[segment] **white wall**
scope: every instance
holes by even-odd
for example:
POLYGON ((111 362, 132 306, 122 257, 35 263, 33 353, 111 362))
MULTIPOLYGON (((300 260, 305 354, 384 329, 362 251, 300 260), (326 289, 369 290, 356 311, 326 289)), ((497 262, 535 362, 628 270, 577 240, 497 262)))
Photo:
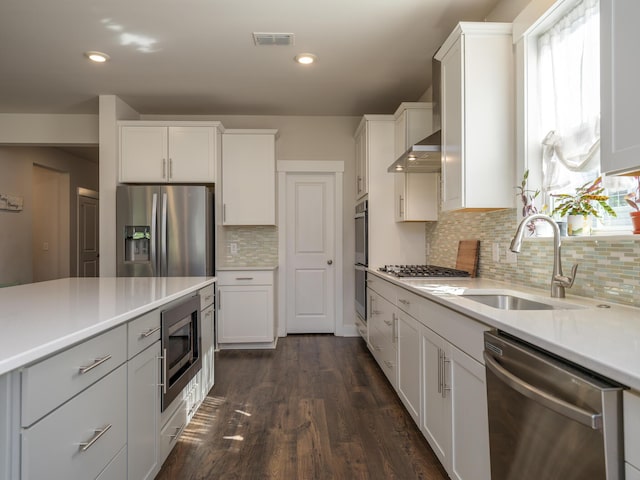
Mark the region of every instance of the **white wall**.
POLYGON ((98 116, 89 114, 68 115, 42 114, 12 114, 0 113, 0 144, 9 144, 20 145, 24 144, 55 145, 98 145, 98 116))
MULTIPOLYGON (((62 172, 69 172, 69 201, 72 206, 70 210, 70 226, 69 230, 70 252, 76 252, 76 230, 77 213, 74 207, 77 187, 82 187, 98 191, 98 165, 88 161, 71 155, 58 149, 46 147, 34 147, 0 146, 0 192, 24 197, 24 209, 19 212, 0 211, 0 274, 0 285, 15 283, 30 283, 32 279, 32 239, 33 205, 32 172, 34 163, 62 172)), ((69 256, 69 272, 76 272, 76 255, 69 256)))
POLYGON ((496 22, 512 22, 529 3, 532 0, 501 0, 487 16, 485 21, 496 22))

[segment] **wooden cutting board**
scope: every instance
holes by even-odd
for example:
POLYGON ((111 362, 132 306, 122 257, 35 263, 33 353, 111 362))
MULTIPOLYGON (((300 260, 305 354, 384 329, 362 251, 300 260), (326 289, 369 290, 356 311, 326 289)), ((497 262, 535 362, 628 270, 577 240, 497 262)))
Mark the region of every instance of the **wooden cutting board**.
POLYGON ((455 268, 461 270, 469 272, 472 277, 476 277, 478 265, 480 240, 460 240, 458 248, 456 264, 455 268))

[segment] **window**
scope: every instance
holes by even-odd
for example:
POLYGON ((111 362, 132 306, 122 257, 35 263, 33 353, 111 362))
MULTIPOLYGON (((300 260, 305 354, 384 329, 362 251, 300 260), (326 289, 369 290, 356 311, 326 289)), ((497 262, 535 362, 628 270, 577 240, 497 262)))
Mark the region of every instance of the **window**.
MULTIPOLYGON (((599 39, 600 35, 599 0, 563 0, 555 3, 552 9, 527 35, 528 53, 527 66, 529 70, 527 86, 529 124, 526 133, 530 147, 528 151, 528 165, 532 171, 537 170, 539 174, 531 176, 540 180, 542 203, 547 206, 549 212, 554 211, 554 193, 574 193, 574 189, 596 179, 600 174, 600 76, 599 39)), ((602 217, 593 228, 601 231, 612 230, 628 230, 630 219, 627 213, 630 209, 623 197, 635 186, 634 179, 622 177, 610 177, 602 180, 610 198, 609 203, 617 214, 615 218, 601 211, 602 217)))

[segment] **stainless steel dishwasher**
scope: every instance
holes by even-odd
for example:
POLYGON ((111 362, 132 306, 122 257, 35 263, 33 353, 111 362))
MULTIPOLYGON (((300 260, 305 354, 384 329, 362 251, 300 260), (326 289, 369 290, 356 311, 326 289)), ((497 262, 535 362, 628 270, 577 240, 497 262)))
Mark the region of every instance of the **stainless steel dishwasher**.
POLYGON ((622 387, 593 373, 570 364, 504 333, 494 331, 485 333, 485 358, 489 427, 491 471, 491 480, 619 480, 624 479, 622 427, 622 387))

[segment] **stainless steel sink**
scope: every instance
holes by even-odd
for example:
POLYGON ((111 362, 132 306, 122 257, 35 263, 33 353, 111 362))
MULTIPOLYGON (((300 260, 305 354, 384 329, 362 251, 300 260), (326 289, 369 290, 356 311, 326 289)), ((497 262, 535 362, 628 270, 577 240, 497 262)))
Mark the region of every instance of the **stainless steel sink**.
POLYGON ((567 309, 574 308, 571 306, 561 306, 539 302, 520 297, 504 294, 468 294, 461 297, 487 305, 491 307, 503 310, 546 310, 567 309))

